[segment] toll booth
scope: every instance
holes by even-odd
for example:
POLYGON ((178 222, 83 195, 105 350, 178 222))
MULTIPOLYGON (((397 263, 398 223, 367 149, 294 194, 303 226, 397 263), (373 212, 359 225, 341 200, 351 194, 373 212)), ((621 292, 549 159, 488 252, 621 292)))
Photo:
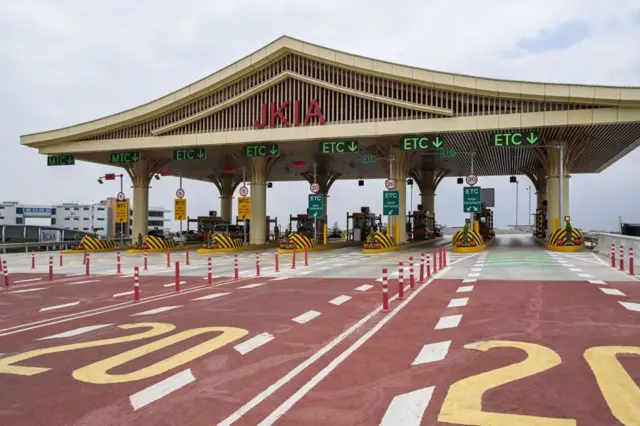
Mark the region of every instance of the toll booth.
POLYGON ((436 236, 435 219, 435 215, 434 213, 423 210, 422 205, 417 205, 418 209, 407 216, 407 227, 406 232, 411 235, 411 239, 415 241, 432 239, 436 236))
POLYGON ((347 213, 347 228, 346 233, 348 241, 358 241, 365 242, 372 228, 374 233, 382 230, 382 215, 377 216, 373 213, 371 213, 369 207, 361 207, 361 213, 347 213))
POLYGON ((192 240, 201 241, 205 241, 210 231, 215 233, 215 228, 224 225, 230 225, 230 222, 224 220, 220 217, 211 215, 212 216, 199 216, 195 218, 187 218, 187 240, 192 240))
POLYGON ((290 215, 290 219, 289 228, 294 232, 299 234, 304 235, 313 240, 314 238, 314 222, 316 225, 316 234, 318 238, 322 238, 324 230, 324 226, 326 222, 326 218, 310 218, 308 214, 299 214, 295 216, 290 215))
MULTIPOLYGON (((266 216, 266 226, 265 230, 266 236, 265 235, 266 241, 278 240, 278 237, 275 235, 280 233, 278 231, 277 217, 272 219, 268 216, 266 216)), ((242 219, 236 216, 236 225, 240 227, 244 230, 246 230, 247 240, 249 242, 250 228, 251 219, 242 219)))
POLYGON ((486 207, 486 205, 482 202, 481 208, 481 212, 477 213, 474 213, 474 221, 478 221, 479 225, 479 232, 485 240, 489 240, 494 237, 493 214, 492 210, 486 207))
POLYGON ((538 238, 546 238, 547 232, 548 223, 547 218, 547 202, 545 199, 542 203, 542 207, 536 208, 535 221, 535 236, 538 238))

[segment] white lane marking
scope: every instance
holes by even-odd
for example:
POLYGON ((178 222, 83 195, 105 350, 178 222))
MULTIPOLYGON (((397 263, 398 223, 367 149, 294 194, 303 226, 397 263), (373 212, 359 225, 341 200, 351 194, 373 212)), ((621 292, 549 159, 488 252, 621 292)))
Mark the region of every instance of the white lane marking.
POLYGON ((379 278, 374 281, 378 282, 382 282, 382 278, 379 278))
POLYGON ((600 290, 606 294, 610 295, 619 296, 626 296, 624 293, 616 289, 609 288, 605 288, 599 287, 600 290))
POLYGON ((179 305, 175 306, 168 306, 162 307, 139 313, 133 314, 130 316, 149 315, 164 312, 182 307, 182 305, 179 305))
MULTIPOLYGON (((164 286, 162 287, 173 287, 171 286, 175 287, 175 280, 174 282, 162 285, 164 286)), ((179 284, 181 285, 186 284, 186 281, 180 281, 179 284)))
POLYGON ((388 407, 379 425, 382 426, 419 426, 422 422, 422 418, 430 402, 435 386, 431 386, 395 396, 388 407))
POLYGON ((346 302, 352 298, 351 296, 344 295, 341 295, 328 302, 337 306, 338 306, 346 302))
POLYGON ((481 272, 482 270, 482 268, 473 268, 472 267, 471 272, 481 272))
POLYGON ((289 279, 289 277, 277 277, 279 278, 274 278, 268 281, 277 281, 289 279))
POLYGON ((469 273, 468 276, 469 277, 479 277, 480 275, 480 273, 474 272, 473 273, 469 273))
POLYGON ((589 274, 583 273, 578 273, 577 275, 584 278, 594 278, 594 276, 589 274))
MULTIPOLYGON (((212 279, 220 278, 222 276, 212 275, 212 279)), ((203 277, 204 280, 208 280, 208 275, 207 277, 203 277)))
POLYGON ((73 302, 65 304, 48 307, 42 308, 38 311, 40 312, 44 312, 57 309, 74 306, 79 304, 79 301, 75 301, 77 302, 73 302))
POLYGON ((424 345, 420 352, 411 365, 413 366, 428 363, 440 361, 445 359, 451 344, 451 341, 445 341, 441 342, 424 345))
POLYGON ((568 267, 572 267, 576 266, 574 264, 559 262, 563 264, 563 266, 568 267))
POLYGON ((112 298, 113 297, 120 297, 122 296, 133 295, 134 293, 133 289, 132 291, 129 291, 113 294, 112 298))
POLYGON ((101 280, 88 280, 84 281, 80 281, 76 282, 68 283, 65 285, 75 285, 86 284, 91 283, 98 282, 101 280))
POLYGON ((242 275, 251 273, 255 272, 255 270, 249 269, 250 270, 245 270, 239 271, 239 275, 242 275))
POLYGON ((588 280, 589 283, 594 284, 602 285, 606 285, 607 283, 601 280, 588 280))
POLYGON ((200 297, 192 299, 193 300, 199 301, 200 300, 208 300, 224 296, 230 294, 232 294, 228 292, 226 293, 216 293, 200 297))
POLYGON ((436 325, 434 329, 438 330, 439 329, 454 328, 458 326, 461 320, 462 316, 461 314, 457 315, 456 315, 441 317, 436 325))
POLYGON ((320 267, 316 269, 323 270, 327 270, 333 268, 330 266, 323 266, 325 267, 320 267))
POLYGON ((14 284, 25 283, 39 281, 43 279, 41 278, 32 278, 30 279, 26 279, 22 280, 14 281, 14 284))
POLYGON ((53 335, 41 338, 36 340, 42 340, 58 338, 63 338, 76 336, 82 334, 99 329, 107 327, 114 324, 99 324, 101 325, 88 326, 82 327, 72 330, 53 335))
POLYGON ((195 381, 195 377, 191 374, 191 369, 187 369, 142 390, 134 394, 129 397, 131 405, 135 411, 191 383, 195 381))
POLYGON ((579 268, 569 268, 570 271, 575 272, 583 272, 583 270, 579 268))
POLYGON ((72 277, 83 276, 86 274, 84 273, 78 273, 74 274, 70 274, 64 276, 66 277, 72 277))
POLYGON ((355 289, 355 290, 360 291, 366 291, 374 287, 373 285, 369 285, 365 284, 365 285, 360 286, 356 288, 355 289))
POLYGON ((629 310, 633 311, 640 312, 640 305, 639 303, 623 302, 619 302, 622 306, 629 310))
POLYGON ((299 316, 292 319, 292 321, 296 322, 300 324, 303 324, 308 322, 320 315, 321 315, 321 313, 313 310, 310 310, 299 316))
POLYGON ((238 287, 238 289, 249 289, 254 288, 265 285, 267 283, 255 283, 253 284, 246 285, 244 286, 238 287))
POLYGON ((7 294, 15 294, 31 292, 44 290, 49 288, 47 287, 42 287, 38 288, 34 288, 30 289, 18 290, 7 292, 7 294))
POLYGON ((469 298, 468 297, 466 298, 460 298, 452 299, 449 303, 447 307, 447 308, 458 307, 466 306, 468 302, 469 298))
POLYGON ((119 275, 115 277, 117 278, 129 278, 134 277, 134 274, 128 274, 126 275, 119 275))
POLYGON ((311 271, 303 271, 305 272, 301 272, 297 274, 298 276, 303 275, 307 275, 313 272, 311 271))
POLYGON ((264 332, 246 341, 234 346, 234 349, 242 355, 244 355, 261 346, 269 342, 275 338, 271 333, 264 332))
POLYGON ((472 283, 477 282, 477 279, 475 278, 467 278, 462 281, 462 283, 472 283))
POLYGON ((459 293, 465 292, 469 292, 473 290, 474 286, 461 286, 463 287, 459 287, 456 292, 459 293))

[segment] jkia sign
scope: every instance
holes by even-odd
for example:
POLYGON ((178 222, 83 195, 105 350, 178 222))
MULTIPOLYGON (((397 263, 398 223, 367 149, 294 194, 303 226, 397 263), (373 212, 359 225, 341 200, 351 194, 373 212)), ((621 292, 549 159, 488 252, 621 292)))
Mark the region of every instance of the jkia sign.
POLYGON ((304 125, 309 125, 313 118, 321 125, 326 121, 320 106, 316 99, 311 99, 303 115, 300 100, 294 100, 293 103, 288 100, 278 106, 277 102, 266 103, 262 104, 261 117, 260 121, 254 120, 254 126, 259 129, 267 127, 276 127, 279 123, 286 127, 304 125))

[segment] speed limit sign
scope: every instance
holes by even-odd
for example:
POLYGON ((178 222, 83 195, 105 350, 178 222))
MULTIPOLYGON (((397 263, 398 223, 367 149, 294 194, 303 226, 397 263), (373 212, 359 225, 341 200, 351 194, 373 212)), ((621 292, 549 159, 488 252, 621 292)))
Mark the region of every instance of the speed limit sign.
POLYGON ((395 189, 396 185, 396 181, 392 179, 388 179, 385 181, 385 185, 386 189, 391 190, 395 189))
POLYGON ((124 193, 123 192, 119 192, 117 195, 117 201, 124 201, 126 197, 124 193))
POLYGON ((179 188, 176 192, 176 197, 180 199, 182 199, 185 195, 185 191, 181 188, 179 188))
POLYGON ((248 195, 249 191, 247 187, 246 186, 242 186, 241 188, 240 186, 239 192, 240 196, 245 197, 248 195))
POLYGON ((471 174, 466 177, 466 183, 471 186, 473 186, 477 184, 478 182, 478 176, 474 174, 471 174))
POLYGON ((318 194, 320 191, 320 187, 319 183, 312 183, 310 186, 310 191, 315 194, 318 194))

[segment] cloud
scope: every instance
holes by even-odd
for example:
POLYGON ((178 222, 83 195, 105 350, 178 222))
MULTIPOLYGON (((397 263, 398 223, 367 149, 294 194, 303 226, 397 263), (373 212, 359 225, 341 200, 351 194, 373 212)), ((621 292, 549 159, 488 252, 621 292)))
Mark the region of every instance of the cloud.
MULTIPOLYGON (((640 85, 640 17, 639 1, 549 0, 530 2, 509 0, 440 2, 418 0, 389 3, 376 0, 343 1, 331 0, 261 2, 244 0, 230 2, 147 0, 134 2, 119 0, 102 3, 75 1, 25 1, 0 3, 0 122, 0 137, 5 161, 1 170, 3 199, 42 204, 74 200, 88 202, 116 194, 118 187, 97 184, 96 177, 118 168, 82 163, 70 168, 46 167, 45 158, 19 144, 19 135, 62 127, 112 114, 153 100, 210 74, 252 52, 284 34, 348 52, 431 69, 491 77, 540 81, 640 85)), ((588 228, 615 227, 619 216, 640 223, 639 202, 628 195, 630 185, 640 179, 638 150, 597 176, 573 176, 571 194, 573 224, 588 228)), ((375 212, 381 211, 383 181, 368 182, 360 188, 355 181, 337 181, 329 197, 329 221, 343 224, 346 213, 368 206, 375 212)), ((268 212, 282 223, 306 209, 307 183, 277 183, 269 192, 268 212)), ((496 225, 503 226, 515 222, 515 189, 506 177, 480 178, 480 186, 496 187, 496 225)), ((452 225, 463 222, 461 191, 454 179, 446 179, 438 190, 436 209, 439 221, 452 225)), ((185 182, 191 216, 204 215, 210 210, 219 210, 219 195, 213 185, 200 182, 185 182)), ((151 204, 172 208, 177 181, 171 178, 152 182, 151 204)), ((527 222, 526 177, 520 177, 519 223, 527 222)), ((417 190, 413 205, 418 205, 417 190)))

